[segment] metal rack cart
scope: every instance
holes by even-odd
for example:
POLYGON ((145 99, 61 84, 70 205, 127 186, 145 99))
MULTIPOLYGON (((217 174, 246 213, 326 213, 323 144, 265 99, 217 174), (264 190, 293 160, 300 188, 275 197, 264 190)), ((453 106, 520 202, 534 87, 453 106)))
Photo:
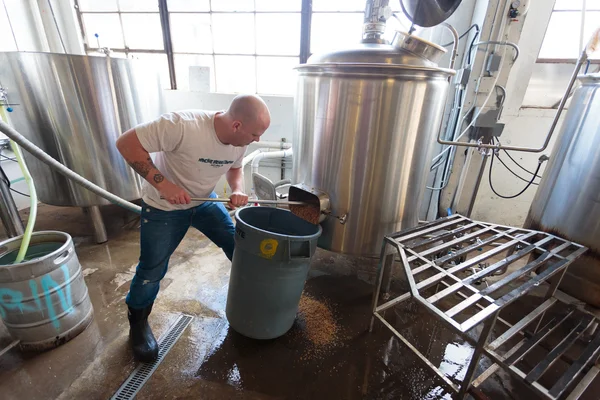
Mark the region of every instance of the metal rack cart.
POLYGON ((384 237, 379 268, 373 299, 373 313, 370 331, 376 318, 389 329, 462 399, 470 389, 477 391, 477 387, 497 370, 503 368, 526 383, 544 398, 555 399, 563 396, 584 373, 589 370, 570 395, 580 395, 600 371, 594 364, 600 351, 600 332, 595 334, 583 350, 551 388, 544 387, 538 380, 558 358, 567 359, 564 355, 568 349, 597 326, 598 320, 580 307, 568 303, 557 289, 569 265, 586 251, 585 247, 548 233, 474 221, 458 214, 384 237), (475 346, 464 380, 459 384, 452 381, 384 318, 384 311, 410 299, 414 299, 439 319, 475 346), (537 308, 513 325, 499 317, 500 311, 541 284, 548 286, 537 308), (394 264, 400 264, 411 290, 381 304, 379 300, 383 288, 385 293, 389 292, 389 281, 384 285, 384 275, 389 277, 394 264), (558 344, 550 345, 547 355, 527 373, 517 366, 518 362, 553 332, 563 335, 558 344), (495 363, 473 382, 478 362, 483 354, 495 363), (490 338, 498 320, 509 328, 490 343, 490 338), (483 326, 478 339, 474 340, 468 333, 477 326, 483 326), (499 350, 519 338, 523 339, 505 351, 499 350), (554 307, 560 308, 557 316, 554 307), (494 283, 484 285, 489 279, 494 283))

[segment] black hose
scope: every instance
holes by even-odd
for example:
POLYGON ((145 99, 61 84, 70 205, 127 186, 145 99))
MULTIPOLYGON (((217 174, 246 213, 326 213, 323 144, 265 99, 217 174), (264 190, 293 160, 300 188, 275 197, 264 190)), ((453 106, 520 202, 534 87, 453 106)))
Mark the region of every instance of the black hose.
MULTIPOLYGON (((478 24, 474 24, 466 30, 463 34, 459 36, 459 40, 463 38, 467 35, 468 35, 470 31, 474 28, 476 28, 477 32, 481 31, 478 24)), ((452 42, 448 43, 441 46, 446 47, 453 45, 454 42, 452 42)))
POLYGON ((11 187, 11 183, 3 168, 0 165, 0 179, 2 179, 5 183, 9 189, 11 191, 26 197, 30 197, 30 195, 23 193, 11 187))
POLYGON ((523 190, 516 194, 511 196, 505 196, 498 193, 493 186, 492 181, 492 173, 493 165, 495 154, 493 151, 491 158, 488 179, 489 177, 489 183, 490 187, 494 194, 501 198, 506 199, 512 199, 517 197, 521 195, 532 185, 534 180, 537 176, 543 162, 541 158, 538 162, 538 165, 532 178, 523 190))
POLYGON ((468 52, 467 65, 471 65, 471 57, 473 46, 479 35, 480 31, 478 29, 472 40, 469 46, 468 52))
MULTIPOLYGON (((496 155, 496 157, 505 168, 513 175, 519 179, 525 182, 529 182, 529 180, 524 178, 517 174, 506 165, 499 155, 496 155)), ((539 184, 534 182, 533 185, 539 185, 539 184)), ((535 173, 530 173, 533 174, 535 173)))

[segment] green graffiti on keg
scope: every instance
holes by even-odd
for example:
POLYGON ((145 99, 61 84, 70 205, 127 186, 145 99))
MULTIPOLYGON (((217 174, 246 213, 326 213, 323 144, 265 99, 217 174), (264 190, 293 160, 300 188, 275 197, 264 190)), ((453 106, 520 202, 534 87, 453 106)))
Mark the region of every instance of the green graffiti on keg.
POLYGON ((27 313, 39 312, 46 316, 56 329, 60 328, 60 324, 59 317, 66 313, 71 312, 73 307, 72 303, 70 274, 67 265, 62 265, 60 269, 63 273, 64 281, 60 286, 50 275, 46 275, 41 278, 39 282, 43 293, 42 297, 39 292, 37 281, 33 279, 28 282, 31 294, 31 298, 26 298, 22 292, 7 288, 0 288, 0 317, 5 320, 8 316, 7 311, 20 311, 22 314, 27 313), (59 300, 61 310, 56 310, 51 297, 55 293, 59 300), (34 304, 30 304, 32 300, 34 304))

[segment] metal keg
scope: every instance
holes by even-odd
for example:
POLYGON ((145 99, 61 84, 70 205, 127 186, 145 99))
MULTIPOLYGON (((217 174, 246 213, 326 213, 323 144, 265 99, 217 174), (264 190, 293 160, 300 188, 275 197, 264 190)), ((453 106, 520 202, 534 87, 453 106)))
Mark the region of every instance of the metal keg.
POLYGON ((12 337, 20 342, 22 350, 44 350, 59 346, 81 333, 90 323, 93 317, 93 309, 84 280, 80 263, 76 255, 72 238, 66 233, 55 231, 34 232, 24 262, 13 264, 19 249, 22 237, 13 238, 0 243, 0 316, 12 337))

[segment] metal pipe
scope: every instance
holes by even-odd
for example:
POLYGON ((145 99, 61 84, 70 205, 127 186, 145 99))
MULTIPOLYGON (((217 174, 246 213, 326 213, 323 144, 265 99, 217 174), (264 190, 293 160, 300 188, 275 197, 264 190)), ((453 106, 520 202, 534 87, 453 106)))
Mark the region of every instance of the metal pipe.
POLYGON ((472 45, 472 47, 476 47, 480 45, 489 44, 508 46, 512 47, 515 51, 515 55, 513 59, 513 62, 517 60, 520 54, 520 50, 517 44, 513 43, 514 42, 498 41, 480 41, 482 42, 477 42, 472 45))
POLYGON ((514 146, 506 146, 498 144, 469 143, 463 142, 441 140, 439 133, 437 142, 441 144, 469 147, 474 147, 482 149, 501 149, 515 151, 531 152, 536 153, 544 151, 547 147, 549 143, 557 125, 572 88, 576 80, 581 68, 588 58, 587 52, 583 51, 577 63, 566 91, 559 105, 558 109, 547 136, 542 147, 537 148, 533 148, 514 146))
MULTIPOLYGON (((294 201, 272 200, 260 200, 256 199, 254 200, 250 200, 253 204, 254 202, 266 204, 281 205, 307 205, 307 203, 300 201, 294 201)), ((231 202, 229 198, 203 198, 191 197, 191 201, 208 202, 214 202, 227 203, 231 202)))
POLYGON ((0 120, 0 131, 10 138, 34 156, 69 179, 98 195, 110 201, 115 204, 127 209, 137 214, 141 214, 141 207, 119 197, 109 192, 79 175, 66 167, 62 164, 50 156, 14 129, 0 120))
POLYGON ((364 13, 363 28, 363 42, 374 42, 379 43, 384 41, 383 37, 386 27, 386 17, 391 17, 391 10, 389 6, 389 0, 367 0, 364 13), (387 12, 389 15, 385 16, 387 12))
POLYGON ((458 55, 459 35, 455 28, 451 25, 445 22, 441 24, 441 25, 447 28, 451 33, 454 39, 454 43, 452 51, 451 58, 449 66, 450 69, 454 69, 456 59, 458 55))
POLYGON ((7 234, 10 238, 25 234, 24 233, 24 226, 22 220, 21 220, 15 203, 10 191, 8 184, 2 179, 0 179, 0 218, 7 234))
POLYGON ((100 212, 100 208, 97 206, 93 206, 86 208, 87 213, 91 221, 94 232, 95 239, 98 244, 104 243, 108 240, 105 225, 102 216, 100 212))

